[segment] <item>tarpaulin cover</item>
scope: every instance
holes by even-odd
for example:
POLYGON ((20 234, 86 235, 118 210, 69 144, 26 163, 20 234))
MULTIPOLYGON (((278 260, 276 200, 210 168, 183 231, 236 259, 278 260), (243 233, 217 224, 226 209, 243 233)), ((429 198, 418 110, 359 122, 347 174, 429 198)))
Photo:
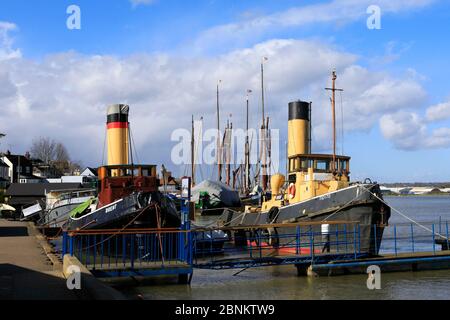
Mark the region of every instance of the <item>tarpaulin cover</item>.
POLYGON ((210 203, 212 207, 237 207, 241 206, 241 202, 239 197, 239 193, 230 187, 223 183, 215 181, 205 180, 192 188, 192 201, 197 203, 201 192, 207 192, 210 197, 210 203))

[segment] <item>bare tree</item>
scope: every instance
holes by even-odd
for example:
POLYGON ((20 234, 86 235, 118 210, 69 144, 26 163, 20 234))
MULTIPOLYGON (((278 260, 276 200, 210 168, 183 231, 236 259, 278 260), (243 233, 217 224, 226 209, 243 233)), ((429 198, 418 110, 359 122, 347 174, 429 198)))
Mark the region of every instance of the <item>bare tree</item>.
POLYGON ((75 162, 70 162, 69 169, 71 174, 75 174, 77 172, 81 172, 83 165, 81 161, 73 161, 75 162))
POLYGON ((62 162, 66 162, 70 161, 70 157, 68 152, 66 148, 62 143, 58 142, 57 144, 56 142, 55 149, 54 160, 57 161, 62 162))
POLYGON ((61 174, 73 174, 81 169, 81 162, 71 161, 69 153, 65 145, 52 139, 48 137, 41 137, 33 140, 32 145, 30 150, 32 157, 42 160, 46 165, 50 165, 57 169, 61 174))
POLYGON ((54 160, 55 156, 56 143, 54 140, 47 137, 39 137, 41 138, 34 139, 30 150, 32 157, 42 160, 43 162, 47 164, 54 160))

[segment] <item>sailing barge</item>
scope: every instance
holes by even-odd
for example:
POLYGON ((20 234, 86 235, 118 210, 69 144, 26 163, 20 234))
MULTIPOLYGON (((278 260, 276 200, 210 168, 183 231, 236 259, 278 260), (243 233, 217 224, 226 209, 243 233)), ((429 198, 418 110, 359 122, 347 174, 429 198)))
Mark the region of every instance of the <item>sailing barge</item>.
MULTIPOLYGON (((230 211, 223 214, 221 221, 228 226, 250 226, 266 224, 274 224, 298 222, 324 222, 326 233, 334 232, 325 222, 330 221, 346 221, 359 223, 360 252, 371 255, 378 254, 384 229, 388 222, 390 215, 390 209, 382 200, 382 196, 379 185, 368 180, 363 183, 358 182, 350 183, 350 157, 342 155, 336 155, 336 148, 334 110, 336 73, 333 72, 332 102, 333 118, 333 154, 311 154, 311 103, 300 101, 290 102, 288 108, 288 171, 287 178, 281 174, 276 174, 271 177, 271 197, 263 202, 261 207, 247 207, 244 213, 230 211)), ((288 242, 293 240, 285 235, 295 234, 295 227, 278 227, 265 230, 275 242, 288 242)), ((322 231, 319 225, 318 232, 322 231)))

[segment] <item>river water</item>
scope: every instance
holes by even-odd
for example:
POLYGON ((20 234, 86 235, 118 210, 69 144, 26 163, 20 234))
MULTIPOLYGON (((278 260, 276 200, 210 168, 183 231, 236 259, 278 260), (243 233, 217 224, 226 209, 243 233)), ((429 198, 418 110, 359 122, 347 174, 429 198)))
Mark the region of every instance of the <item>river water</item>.
MULTIPOLYGON (((122 290, 130 297, 140 295, 147 299, 221 299, 225 300, 250 299, 262 300, 283 299, 391 299, 450 299, 450 270, 386 273, 381 275, 381 290, 369 290, 366 285, 367 275, 351 275, 331 277, 297 277, 296 268, 288 265, 284 266, 253 268, 248 269, 235 276, 234 275, 238 270, 195 270, 191 285, 179 285, 169 279, 154 282, 149 285, 122 290)), ((442 235, 446 232, 445 221, 450 219, 450 196, 408 196, 406 197, 386 197, 385 199, 390 205, 414 220, 424 224, 425 228, 432 228, 427 222, 435 222, 442 221, 440 231, 442 235)), ((410 221, 393 211, 390 221, 386 238, 382 246, 383 250, 392 251, 394 247, 391 237, 394 224, 402 225, 405 230, 410 230, 410 221)), ((431 237, 431 233, 414 224, 414 231, 416 235, 421 233, 425 237, 431 237)), ((420 243, 416 244, 416 250, 420 249, 420 243)), ((401 233, 402 228, 398 226, 398 232, 401 233)), ((438 232, 438 225, 435 225, 435 231, 438 232)), ((428 246, 433 242, 427 240, 428 246)), ((429 249, 424 245, 423 249, 429 249)))

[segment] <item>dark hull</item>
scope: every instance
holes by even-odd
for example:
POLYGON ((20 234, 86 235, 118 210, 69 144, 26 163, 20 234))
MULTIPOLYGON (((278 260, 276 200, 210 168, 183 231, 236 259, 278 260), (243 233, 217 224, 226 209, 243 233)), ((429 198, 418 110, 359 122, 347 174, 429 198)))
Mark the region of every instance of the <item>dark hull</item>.
MULTIPOLYGON (((347 235, 347 242, 352 242, 352 235, 356 237, 357 249, 348 244, 347 249, 356 251, 364 254, 377 255, 379 250, 384 228, 388 221, 391 209, 373 195, 371 191, 381 198, 378 184, 362 184, 356 185, 304 201, 266 212, 241 214, 229 212, 222 215, 222 220, 230 226, 256 225, 272 223, 313 222, 336 221, 344 222, 345 225, 330 225, 330 234, 334 235, 338 231, 344 234, 344 228, 347 235), (349 222, 358 222, 353 225, 349 222)), ((296 234, 296 227, 275 228, 271 233, 277 235, 280 243, 288 243, 293 241, 288 235, 296 234)), ((319 224, 313 228, 314 233, 320 236, 321 228, 319 224)), ((344 241, 343 237, 338 234, 340 241, 344 241)))
POLYGON ((158 193, 144 194, 146 193, 134 193, 119 200, 83 216, 79 218, 69 218, 67 230, 88 229, 116 229, 126 227, 137 227, 141 228, 146 227, 158 227, 155 207, 156 203, 159 206, 161 219, 160 223, 162 227, 179 226, 180 221, 179 216, 173 203, 170 199, 163 197, 158 193))
POLYGON ((69 218, 67 230, 106 228, 104 227, 112 228, 121 224, 126 220, 131 220, 130 216, 136 216, 142 208, 137 200, 137 195, 133 194, 123 198, 113 203, 78 218, 69 218))
POLYGON ((71 203, 57 208, 45 213, 41 219, 39 220, 37 224, 47 228, 61 228, 65 224, 66 224, 69 218, 69 213, 74 209, 79 206, 82 202, 78 203, 71 203))

